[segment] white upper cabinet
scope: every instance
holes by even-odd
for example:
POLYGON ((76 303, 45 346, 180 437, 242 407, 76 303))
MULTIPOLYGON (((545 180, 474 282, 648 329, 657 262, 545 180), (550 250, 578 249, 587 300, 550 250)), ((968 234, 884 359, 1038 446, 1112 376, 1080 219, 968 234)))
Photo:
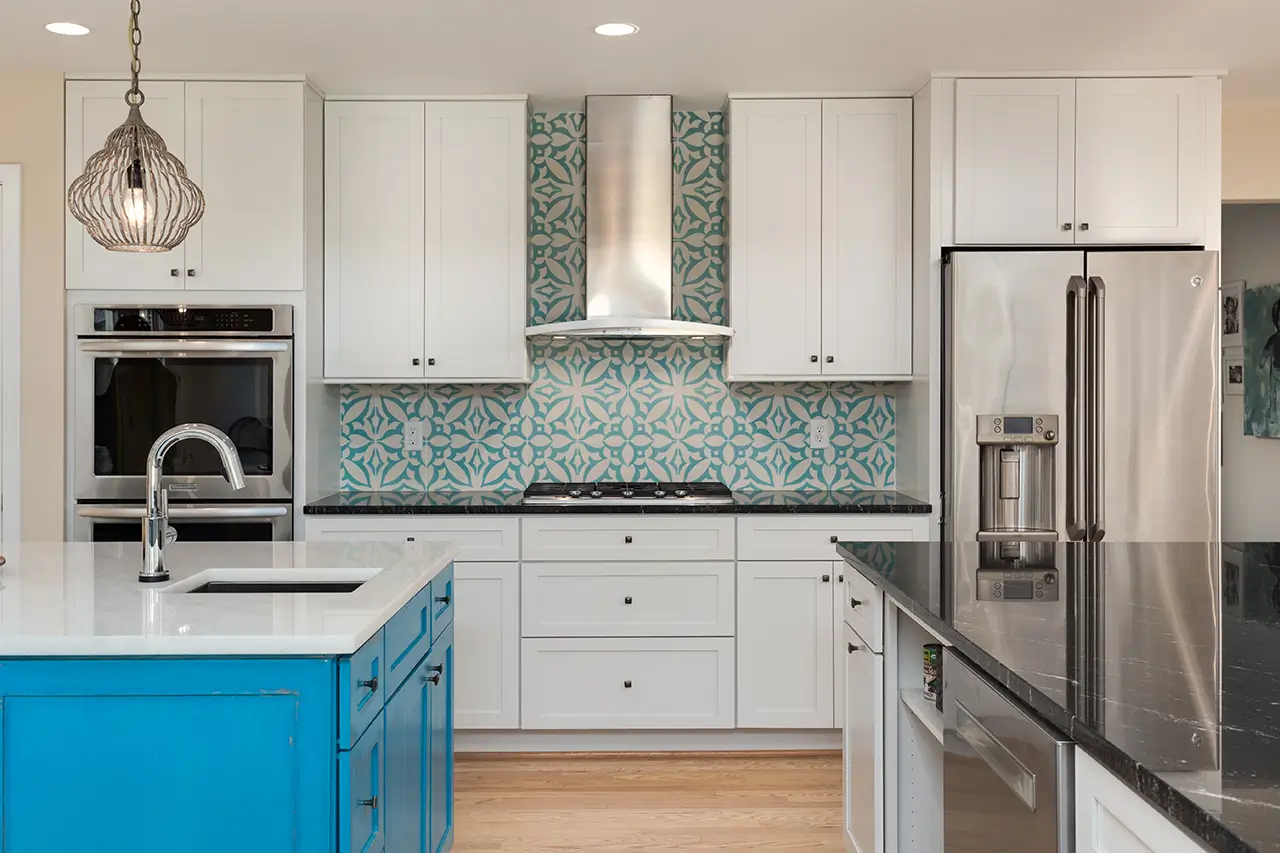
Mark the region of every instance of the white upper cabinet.
POLYGON ((912 108, 910 99, 800 99, 731 101, 729 124, 730 244, 730 322, 736 332, 728 350, 729 381, 830 380, 906 377, 911 374, 911 228, 912 108))
POLYGON ((911 373, 912 223, 912 102, 907 99, 851 99, 823 101, 822 216, 822 374, 828 378, 874 375, 907 375, 911 373))
POLYGON ((425 106, 421 103, 383 102, 374 103, 330 102, 325 106, 325 376, 416 380, 424 377, 425 106))
POLYGON ((1208 126, 1208 89, 1203 80, 1186 78, 1116 79, 959 80, 956 85, 955 188, 955 243, 960 244, 1046 245, 1065 244, 1195 244, 1206 242, 1208 140, 1216 131, 1208 126))
POLYGON ((524 100, 469 102, 331 102, 326 105, 325 374, 327 381, 528 382, 529 364, 524 330, 527 316, 527 108, 524 100))
POLYGON ((301 290, 304 285, 304 118, 304 87, 295 83, 186 83, 186 161, 189 174, 206 196, 206 213, 185 240, 187 288, 222 290, 301 290))
POLYGON ((1204 240, 1206 164, 1206 99, 1197 79, 1096 79, 1077 82, 1076 200, 1078 243, 1198 243, 1204 240))
POLYGON ((1075 120, 1075 81, 1058 79, 959 80, 956 85, 955 195, 956 199, 955 227, 957 244, 1071 244, 1074 239, 1075 205, 1074 170, 1076 137, 1075 120))
MULTIPOLYGON (((66 285, 68 289, 171 289, 183 287, 186 268, 183 245, 170 252, 144 254, 106 251, 92 239, 78 220, 66 211, 66 285)), ((66 180, 68 185, 83 172, 86 159, 103 147, 108 135, 126 119, 129 110, 124 100, 127 81, 91 81, 66 83, 66 180)), ((185 84, 178 82, 155 82, 146 84, 142 114, 147 123, 162 136, 170 152, 185 162, 185 84)))
MULTIPOLYGON (((284 82, 205 83, 155 82, 145 85, 144 119, 163 136, 169 151, 181 159, 206 198, 206 213, 180 246, 168 252, 151 254, 108 252, 94 243, 77 220, 68 213, 66 234, 67 288, 76 289, 300 290, 304 287, 305 247, 304 165, 306 158, 304 120, 305 84, 284 82)), ((122 96, 128 84, 120 81, 72 81, 66 85, 66 173, 68 185, 82 172, 86 158, 101 148, 109 132, 122 123, 128 112, 122 96)))
POLYGON ((733 378, 803 377, 820 375, 822 268, 822 102, 818 100, 742 100, 729 103, 730 263, 729 314, 735 335, 729 350, 728 371, 733 378))
POLYGON ((527 110, 524 101, 432 102, 426 105, 426 243, 427 377, 476 380, 524 378, 528 368, 524 331, 528 314, 527 269, 527 110))

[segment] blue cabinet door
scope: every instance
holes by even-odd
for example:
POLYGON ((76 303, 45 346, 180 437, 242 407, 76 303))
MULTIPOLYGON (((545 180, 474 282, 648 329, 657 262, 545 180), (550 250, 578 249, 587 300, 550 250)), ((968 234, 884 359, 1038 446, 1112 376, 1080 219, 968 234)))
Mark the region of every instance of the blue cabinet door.
POLYGON ((453 758, 454 675, 453 670, 453 627, 451 623, 434 643, 424 663, 428 677, 438 677, 438 682, 428 680, 430 767, 429 800, 429 853, 443 853, 451 848, 453 840, 454 781, 453 758))
POLYGON ((427 823, 429 819, 429 755, 428 690, 430 682, 425 675, 426 661, 418 660, 418 666, 408 674, 400 688, 390 700, 385 708, 387 760, 386 783, 386 853, 424 853, 427 848, 427 823))
POLYGON ((231 660, 178 659, 32 660, 0 661, 0 847, 7 853, 90 851, 97 853, 331 853, 334 849, 334 801, 335 665, 331 659, 231 660))
POLYGON ((351 750, 338 752, 339 853, 381 853, 384 835, 386 751, 384 747, 384 717, 380 713, 365 731, 351 750))

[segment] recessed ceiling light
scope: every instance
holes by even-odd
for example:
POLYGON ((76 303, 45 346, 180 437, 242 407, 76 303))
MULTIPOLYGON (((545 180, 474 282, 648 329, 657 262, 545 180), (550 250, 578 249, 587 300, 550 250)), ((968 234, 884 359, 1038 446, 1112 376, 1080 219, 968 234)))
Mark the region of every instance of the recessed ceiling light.
POLYGON ((605 36, 624 36, 633 34, 638 31, 638 27, 634 24, 619 22, 602 24, 594 28, 596 33, 605 36))
POLYGON ((67 22, 54 22, 46 25, 45 29, 55 34, 71 36, 81 36, 89 34, 92 31, 87 27, 75 23, 67 22))

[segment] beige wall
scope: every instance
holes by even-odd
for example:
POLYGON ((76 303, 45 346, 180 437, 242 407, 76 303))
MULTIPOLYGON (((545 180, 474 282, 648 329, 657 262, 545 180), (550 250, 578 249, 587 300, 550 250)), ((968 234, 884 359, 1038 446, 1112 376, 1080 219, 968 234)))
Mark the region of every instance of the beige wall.
POLYGON ((1280 102, 1224 104, 1223 111, 1223 201, 1280 201, 1280 102))
POLYGON ((64 310, 64 187, 63 84, 62 74, 0 73, 0 163, 22 164, 22 412, 23 476, 21 506, 24 539, 60 540, 64 538, 64 310))

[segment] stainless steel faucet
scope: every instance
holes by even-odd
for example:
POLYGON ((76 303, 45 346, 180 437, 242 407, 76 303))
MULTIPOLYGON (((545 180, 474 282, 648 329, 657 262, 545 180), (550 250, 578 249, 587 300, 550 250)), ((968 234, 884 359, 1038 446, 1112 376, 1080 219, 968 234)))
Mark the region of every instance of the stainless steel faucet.
POLYGON ((236 448, 228 436, 218 428, 203 424, 189 423, 176 426, 161 435, 153 445, 148 455, 146 477, 147 503, 142 532, 143 568, 139 575, 139 582, 155 582, 168 580, 170 576, 165 566, 164 549, 168 532, 168 490, 161 487, 163 461, 168 451, 178 442, 188 439, 200 439, 212 445, 219 453, 227 480, 236 491, 245 487, 243 471, 236 448))

